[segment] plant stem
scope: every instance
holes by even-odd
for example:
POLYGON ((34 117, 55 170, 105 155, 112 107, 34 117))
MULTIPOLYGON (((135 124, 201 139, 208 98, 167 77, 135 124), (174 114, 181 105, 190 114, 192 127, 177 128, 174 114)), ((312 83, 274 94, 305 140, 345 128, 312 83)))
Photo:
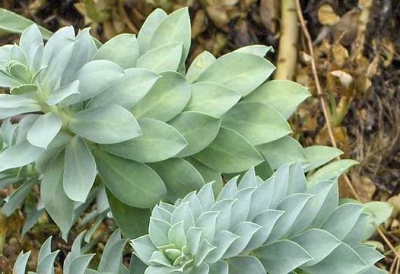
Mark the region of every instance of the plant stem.
POLYGON ((293 79, 295 72, 296 65, 297 61, 297 49, 299 29, 298 28, 298 19, 296 11, 297 9, 295 0, 281 0, 281 20, 280 37, 278 59, 277 68, 274 79, 289 80, 293 79))
POLYGON ((6 216, 0 213, 0 255, 4 254, 3 253, 5 243, 5 239, 7 231, 7 220, 6 216))

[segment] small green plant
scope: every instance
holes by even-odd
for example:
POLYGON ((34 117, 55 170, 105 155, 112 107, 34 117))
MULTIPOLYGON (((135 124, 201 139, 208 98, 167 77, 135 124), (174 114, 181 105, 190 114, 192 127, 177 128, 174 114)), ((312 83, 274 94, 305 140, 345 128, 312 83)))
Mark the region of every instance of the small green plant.
MULTIPOLYGON (((54 33, 45 44, 39 29, 35 24, 23 31, 19 45, 6 45, 0 48, 0 85, 10 89, 10 94, 0 94, 0 119, 7 119, 2 123, 1 130, 3 142, 0 156, 1 188, 17 182, 18 189, 7 198, 2 210, 7 216, 21 205, 33 186, 40 183, 40 206, 30 214, 29 228, 45 208, 62 231, 65 238, 71 226, 90 202, 100 194, 107 197, 115 220, 126 236, 135 237, 145 233, 152 207, 161 200, 172 202, 211 181, 215 181, 214 190, 217 195, 222 186, 222 176, 229 178, 254 166, 261 177, 266 180, 276 168, 288 162, 301 161, 306 170, 317 168, 340 154, 338 149, 316 146, 303 149, 300 144, 288 135, 292 130, 286 120, 300 103, 310 95, 307 89, 291 81, 266 81, 275 68, 264 57, 271 47, 255 45, 242 48, 216 59, 210 52, 201 53, 186 71, 185 66, 191 43, 189 14, 185 8, 168 15, 162 10, 155 10, 147 19, 138 35, 122 34, 101 45, 90 36, 87 28, 75 35, 73 27, 65 27, 54 33), (129 224, 129 219, 136 219, 136 227, 129 224)), ((6 29, 18 31, 27 24, 25 19, 22 24, 8 25, 6 29)), ((1 14, 10 17, 10 13, 0 9, 1 14)))
POLYGON ((201 190, 189 194, 182 199, 177 200, 174 205, 161 202, 153 210, 149 227, 149 234, 133 240, 132 244, 135 253, 148 267, 145 273, 216 273, 220 274, 241 273, 277 274, 292 273, 340 274, 345 273, 386 273, 373 265, 383 257, 375 248, 361 243, 370 237, 375 229, 373 224, 377 219, 367 207, 353 201, 339 205, 337 180, 322 180, 308 187, 301 165, 297 163, 280 167, 271 178, 265 181, 257 177, 253 169, 247 172, 238 184, 237 176, 230 180, 215 199, 211 184, 204 185, 201 190))
MULTIPOLYGON (((116 230, 109 238, 105 246, 96 270, 90 268, 89 265, 95 254, 85 254, 84 249, 86 247, 81 247, 85 233, 85 232, 80 233, 73 243, 70 251, 65 257, 63 265, 63 274, 102 274, 111 273, 130 274, 129 269, 122 264, 123 252, 127 239, 121 239, 120 231, 116 230)), ((54 263, 58 255, 59 251, 51 252, 51 238, 49 238, 42 245, 39 252, 37 262, 37 267, 35 272, 27 272, 31 274, 54 274, 54 263)), ((25 274, 30 252, 25 253, 21 252, 17 258, 13 270, 13 274, 25 274)))

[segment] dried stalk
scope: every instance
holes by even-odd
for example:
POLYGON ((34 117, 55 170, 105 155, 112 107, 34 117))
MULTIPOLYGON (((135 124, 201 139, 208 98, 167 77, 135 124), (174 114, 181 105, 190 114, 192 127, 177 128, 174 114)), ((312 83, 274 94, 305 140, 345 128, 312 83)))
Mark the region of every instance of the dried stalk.
POLYGON ((367 25, 369 20, 370 14, 372 7, 373 1, 371 0, 360 0, 359 5, 362 9, 358 22, 358 29, 355 47, 353 50, 353 55, 352 53, 353 58, 357 59, 363 56, 363 52, 364 48, 365 40, 367 25))
POLYGON ((298 20, 296 10, 296 5, 295 0, 281 0, 281 12, 279 52, 278 57, 277 68, 274 79, 289 80, 293 79, 295 71, 297 60, 297 56, 298 32, 299 34, 298 25, 298 20))

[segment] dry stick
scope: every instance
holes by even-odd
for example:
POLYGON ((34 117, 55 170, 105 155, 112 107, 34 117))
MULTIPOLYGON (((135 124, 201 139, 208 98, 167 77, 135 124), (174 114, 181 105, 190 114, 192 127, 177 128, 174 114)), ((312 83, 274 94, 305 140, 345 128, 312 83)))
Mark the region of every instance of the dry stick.
POLYGON ((122 17, 124 23, 126 24, 130 31, 135 32, 133 33, 138 33, 138 29, 136 27, 129 18, 124 8, 124 1, 120 0, 117 3, 117 8, 119 12, 121 17, 122 17))
MULTIPOLYGON (((389 247, 393 253, 394 253, 398 261, 400 260, 400 255, 392 244, 386 236, 382 230, 378 225, 374 224, 378 233, 385 242, 389 247)), ((397 271, 396 273, 398 273, 397 271)))
POLYGON ((298 32, 299 34, 298 26, 298 22, 296 10, 296 5, 295 0, 282 0, 281 3, 281 18, 280 38, 278 56, 278 63, 274 78, 282 80, 292 80, 295 73, 295 69, 297 61, 297 52, 298 32))
MULTIPOLYGON (((321 105, 324 117, 325 118, 329 136, 332 143, 333 147, 337 148, 337 144, 333 134, 333 132, 327 108, 327 104, 323 95, 317 72, 314 56, 313 46, 311 37, 306 26, 304 18, 302 14, 300 5, 299 0, 296 0, 296 4, 298 16, 302 30, 306 38, 308 47, 310 53, 311 59, 311 64, 313 75, 315 81, 317 93, 320 100, 321 105)), ((361 200, 359 196, 355 190, 348 177, 345 173, 344 178, 347 184, 355 198, 360 201, 361 200)), ((340 161, 340 156, 336 158, 340 161)))
POLYGON ((352 53, 353 58, 357 59, 361 57, 364 49, 365 37, 366 33, 367 23, 369 22, 370 12, 372 7, 373 1, 371 0, 361 0, 359 1, 359 5, 360 7, 361 5, 362 9, 358 22, 358 29, 355 48, 353 50, 353 55, 352 53))

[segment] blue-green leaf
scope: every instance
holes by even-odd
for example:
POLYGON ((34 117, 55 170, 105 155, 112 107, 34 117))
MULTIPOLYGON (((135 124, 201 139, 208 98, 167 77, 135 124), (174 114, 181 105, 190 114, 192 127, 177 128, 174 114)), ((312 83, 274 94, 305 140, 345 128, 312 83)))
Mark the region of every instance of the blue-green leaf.
POLYGON ((266 57, 264 56, 269 52, 274 52, 274 50, 272 46, 258 45, 251 45, 247 46, 244 46, 234 51, 236 52, 240 52, 252 54, 262 57, 266 57))
POLYGON ((5 203, 2 206, 1 211, 4 215, 9 216, 20 206, 21 206, 24 201, 26 197, 30 192, 32 188, 37 182, 37 180, 33 179, 31 179, 23 184, 10 195, 6 198, 4 199, 5 203))
POLYGON ((125 73, 123 69, 116 64, 110 61, 104 60, 94 60, 84 65, 80 69, 76 74, 73 80, 79 80, 79 94, 75 94, 71 96, 63 102, 63 106, 68 106, 73 104, 87 100, 97 95, 106 89, 110 87, 118 81, 122 79, 125 73))
POLYGON ((44 151, 44 149, 32 145, 26 140, 18 144, 8 148, 0 154, 0 172, 9 169, 24 166, 33 162, 41 156, 44 151))
POLYGON ((194 60, 190 66, 186 74, 186 76, 187 80, 191 83, 195 82, 202 73, 212 64, 216 61, 216 59, 210 52, 206 51, 205 51, 201 53, 194 59, 194 60))
POLYGON ((346 159, 342 160, 336 161, 324 166, 308 177, 308 185, 311 186, 317 182, 336 178, 345 172, 351 167, 357 164, 358 164, 358 162, 354 160, 349 159, 346 159))
POLYGON ((257 146, 257 148, 267 160, 273 169, 276 169, 282 165, 296 161, 306 164, 306 156, 303 147, 293 138, 289 136, 286 136, 274 141, 257 146))
POLYGON ((153 49, 147 52, 142 56, 139 59, 137 63, 137 67, 147 69, 152 71, 158 73, 165 71, 177 71, 179 67, 182 55, 183 49, 182 44, 169 44, 167 45, 161 46, 153 49))
POLYGON ((306 156, 307 161, 309 162, 309 166, 307 167, 305 171, 307 171, 312 170, 321 166, 335 158, 343 153, 342 151, 338 149, 333 147, 315 145, 308 147, 304 148, 304 152, 306 156))
POLYGON ((216 117, 220 117, 226 113, 230 109, 240 100, 241 96, 238 92, 221 85, 215 83, 205 82, 201 82, 191 85, 192 95, 185 109, 185 110, 190 111, 195 111, 204 113, 216 117))
POLYGON ((73 223, 73 218, 74 202, 68 198, 64 191, 63 187, 64 153, 60 153, 55 160, 50 163, 49 167, 45 170, 41 184, 41 195, 42 201, 47 211, 62 232, 63 239, 67 239, 68 232, 71 227, 73 223))
POLYGON ((342 243, 331 253, 323 260, 319 263, 315 265, 308 267, 302 267, 302 269, 308 273, 313 274, 332 274, 355 273, 359 273, 367 267, 365 263, 357 253, 347 245, 342 243))
POLYGON ((78 71, 82 68, 82 66, 91 61, 94 55, 98 49, 95 44, 94 39, 90 34, 90 28, 86 28, 81 30, 76 37, 76 42, 73 48, 73 53, 70 58, 69 62, 62 74, 61 81, 60 85, 63 86, 67 85, 73 81, 74 77, 78 71))
POLYGON ((270 62, 263 58, 252 54, 236 52, 232 52, 222 56, 207 68, 198 78, 195 82, 212 82, 220 84, 236 91, 245 96, 249 94, 266 80, 271 74, 275 68, 270 62))
POLYGON ((27 139, 32 145, 46 149, 48 146, 56 136, 60 130, 62 126, 62 121, 54 112, 50 112, 40 116, 38 119, 37 119, 29 130, 27 134, 27 139))
POLYGON ((149 15, 144 23, 141 28, 138 34, 138 38, 139 49, 140 55, 143 55, 148 49, 149 51, 149 45, 156 30, 160 24, 167 16, 167 14, 161 9, 156 9, 149 15))
POLYGON ((54 90, 46 101, 47 104, 51 106, 58 104, 58 103, 72 95, 80 93, 79 92, 79 82, 80 81, 76 80, 70 83, 55 90, 54 90))
POLYGON ((161 78, 157 80, 157 81, 145 97, 133 107, 132 112, 136 117, 154 118, 165 122, 169 121, 183 111, 189 100, 191 95, 190 86, 182 75, 174 72, 167 72, 161 73, 161 78))
POLYGON ((142 99, 149 91, 160 77, 159 75, 152 72, 148 70, 135 68, 131 68, 126 70, 123 78, 109 88, 105 90, 93 98, 88 104, 87 108, 91 108, 107 104, 116 104, 121 106, 127 109, 130 109, 142 99))
POLYGON ((199 153, 193 155, 194 158, 212 169, 226 173, 233 173, 243 171, 259 164, 265 160, 261 155, 251 144, 251 143, 238 133, 236 131, 224 128, 221 128, 215 140, 206 148, 199 153))
POLYGON ((149 49, 153 49, 161 46, 166 45, 173 43, 178 43, 183 44, 182 63, 183 65, 189 52, 191 41, 191 28, 190 19, 188 11, 188 8, 182 8, 172 13, 162 21, 154 32, 154 33, 149 44, 149 49))
POLYGON ((293 238, 290 240, 295 242, 304 248, 313 258, 313 259, 302 266, 306 267, 311 266, 317 264, 330 254, 334 250, 340 245, 340 241, 338 239, 328 232, 320 229, 311 229, 304 232, 304 233, 293 238))
POLYGON ((149 221, 151 213, 150 209, 146 208, 142 209, 143 208, 132 207, 122 202, 118 199, 106 188, 106 193, 113 217, 117 225, 121 230, 124 235, 129 238, 133 239, 142 235, 146 234, 148 231, 149 221))
POLYGON ((201 151, 205 148, 214 140, 218 133, 221 124, 221 120, 211 116, 202 113, 189 111, 190 112, 183 112, 168 123, 181 133, 188 143, 188 145, 175 156, 180 157, 184 157, 189 156, 201 151))
MULTIPOLYGON (((21 33, 34 23, 34 22, 20 15, 5 9, 1 8, 0 9, 0 29, 1 29, 8 32, 15 33, 21 33)), ((45 40, 52 36, 52 32, 42 27, 39 27, 39 29, 45 40)))
POLYGON ((178 154, 187 144, 187 142, 183 136, 173 127, 161 121, 148 118, 141 118, 138 120, 142 133, 142 135, 132 140, 110 145, 103 145, 102 148, 107 151, 115 155, 140 162, 156 162, 165 160, 178 154))
POLYGON ((286 80, 274 80, 266 83, 262 85, 244 99, 245 102, 259 102, 269 106, 273 108, 280 113, 287 119, 289 118, 296 109, 300 103, 304 101, 310 94, 308 90, 303 86, 295 82, 286 80))
POLYGON ((236 256, 238 257, 234 257, 227 260, 229 267, 229 274, 241 274, 245 273, 260 274, 266 274, 266 272, 263 266, 259 260, 256 257, 252 256, 236 256))
POLYGON ((258 250, 253 251, 253 255, 258 258, 268 273, 281 274, 288 273, 312 259, 311 255, 298 244, 289 240, 280 240, 269 245, 261 246, 258 250))
POLYGON ((69 129, 76 134, 89 140, 101 144, 109 144, 122 142, 136 137, 141 135, 141 130, 134 116, 123 107, 116 105, 106 105, 84 110, 73 115, 69 124, 69 129))
POLYGON ((258 145, 271 142, 285 136, 291 132, 290 126, 282 116, 273 109, 261 103, 253 102, 249 103, 245 102, 243 103, 238 103, 222 117, 222 126, 234 130, 239 133, 254 145, 258 145))
POLYGON ((88 147, 82 139, 75 135, 68 143, 65 149, 65 163, 63 177, 63 185, 66 195, 73 201, 85 202, 88 195, 93 185, 97 173, 95 161, 88 147))
POLYGON ((158 174, 161 177, 165 184, 167 189, 167 194, 165 198, 172 202, 176 201, 179 198, 183 198, 187 194, 192 191, 198 190, 204 185, 204 181, 200 173, 188 162, 180 158, 176 158, 156 163, 150 165, 158 174))
POLYGON ((139 54, 139 45, 135 35, 129 34, 121 34, 114 37, 101 46, 97 52, 94 57, 95 60, 107 60, 111 61, 115 63, 124 69, 136 67, 137 62, 139 54))
POLYGON ((127 205, 142 208, 152 207, 164 197, 166 190, 164 183, 154 170, 144 164, 117 157, 99 149, 97 149, 94 154, 98 170, 103 181, 106 186, 113 194, 116 198, 127 205))

